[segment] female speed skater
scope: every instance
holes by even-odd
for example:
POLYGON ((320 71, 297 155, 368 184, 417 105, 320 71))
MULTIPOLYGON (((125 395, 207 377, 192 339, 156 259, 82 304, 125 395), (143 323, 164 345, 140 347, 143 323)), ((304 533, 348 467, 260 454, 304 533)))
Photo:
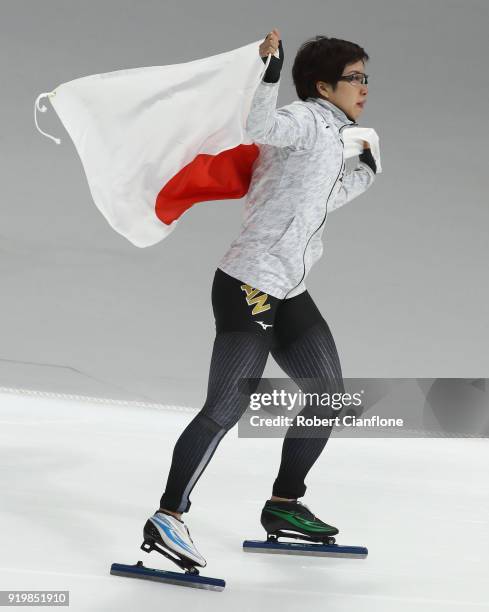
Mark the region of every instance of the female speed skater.
MULTIPOLYGON (((203 407, 181 434, 175 445, 166 486, 158 509, 144 527, 144 540, 173 553, 193 566, 205 567, 206 561, 197 549, 181 516, 191 507, 189 495, 211 459, 221 439, 238 421, 247 408, 238 390, 239 378, 260 379, 270 353, 289 378, 293 379, 304 392, 344 393, 341 365, 331 331, 305 286, 305 278, 322 253, 322 235, 328 210, 333 210, 364 192, 374 181, 377 168, 367 141, 355 168, 345 172, 343 130, 356 123, 364 108, 368 93, 365 63, 370 58, 361 46, 351 42, 319 35, 302 44, 294 60, 292 76, 299 99, 277 110, 276 105, 284 55, 279 30, 273 29, 257 49, 263 61, 271 54, 270 62, 254 94, 245 130, 258 146, 260 153, 254 165, 240 232, 219 263, 214 276, 211 298, 216 328, 209 373, 207 398, 203 407)), ((307 536, 334 536, 338 529, 320 520, 299 500, 306 492, 305 477, 325 447, 332 427, 315 428, 314 436, 299 433, 296 419, 285 434, 278 473, 261 513, 261 523, 269 534, 283 529, 307 536)), ((331 408, 306 405, 299 414, 305 417, 317 416, 332 417, 331 408)))

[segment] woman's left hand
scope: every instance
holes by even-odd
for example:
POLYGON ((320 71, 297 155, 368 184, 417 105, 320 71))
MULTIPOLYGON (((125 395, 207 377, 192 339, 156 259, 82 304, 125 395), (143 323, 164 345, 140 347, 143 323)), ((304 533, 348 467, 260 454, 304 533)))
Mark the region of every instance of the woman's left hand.
POLYGON ((363 148, 366 149, 370 148, 370 146, 369 142, 368 142, 364 140, 362 141, 363 143, 363 148))

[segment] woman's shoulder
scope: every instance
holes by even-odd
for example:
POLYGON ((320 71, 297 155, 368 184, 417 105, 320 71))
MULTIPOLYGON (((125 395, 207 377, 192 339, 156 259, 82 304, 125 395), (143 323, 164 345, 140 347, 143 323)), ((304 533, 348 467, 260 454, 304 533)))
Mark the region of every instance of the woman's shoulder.
POLYGON ((292 115, 301 121, 301 123, 307 122, 316 126, 320 117, 320 116, 311 104, 306 101, 300 100, 295 100, 277 109, 281 113, 292 115))

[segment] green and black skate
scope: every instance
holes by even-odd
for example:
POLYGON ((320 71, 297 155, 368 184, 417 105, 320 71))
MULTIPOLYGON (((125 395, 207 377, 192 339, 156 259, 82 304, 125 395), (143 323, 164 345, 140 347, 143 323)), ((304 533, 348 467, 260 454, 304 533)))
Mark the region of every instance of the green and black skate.
POLYGON ((334 544, 335 540, 334 536, 340 532, 337 528, 322 521, 313 514, 306 505, 298 501, 273 501, 267 500, 261 514, 261 523, 268 535, 268 541, 276 540, 279 537, 286 537, 314 542, 320 542, 326 544, 334 544))
POLYGON ((360 546, 340 545, 336 544, 335 535, 340 532, 337 528, 321 521, 311 512, 307 506, 298 501, 273 501, 267 500, 262 510, 261 517, 261 523, 267 533, 267 541, 253 540, 243 540, 243 551, 250 552, 315 556, 340 557, 362 559, 367 557, 368 551, 366 547, 360 546), (296 540, 306 540, 303 542, 279 541, 279 538, 292 538, 296 540))

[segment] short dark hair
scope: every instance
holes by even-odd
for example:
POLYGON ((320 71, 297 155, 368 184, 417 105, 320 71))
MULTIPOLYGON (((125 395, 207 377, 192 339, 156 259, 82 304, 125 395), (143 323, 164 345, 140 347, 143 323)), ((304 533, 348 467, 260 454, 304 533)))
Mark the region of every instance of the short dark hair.
POLYGON ((344 40, 321 35, 317 35, 303 43, 297 53, 293 64, 292 73, 293 81, 299 98, 304 100, 308 97, 319 97, 316 87, 316 82, 320 80, 329 83, 335 89, 346 65, 362 60, 368 61, 369 57, 365 50, 357 44, 344 40))

